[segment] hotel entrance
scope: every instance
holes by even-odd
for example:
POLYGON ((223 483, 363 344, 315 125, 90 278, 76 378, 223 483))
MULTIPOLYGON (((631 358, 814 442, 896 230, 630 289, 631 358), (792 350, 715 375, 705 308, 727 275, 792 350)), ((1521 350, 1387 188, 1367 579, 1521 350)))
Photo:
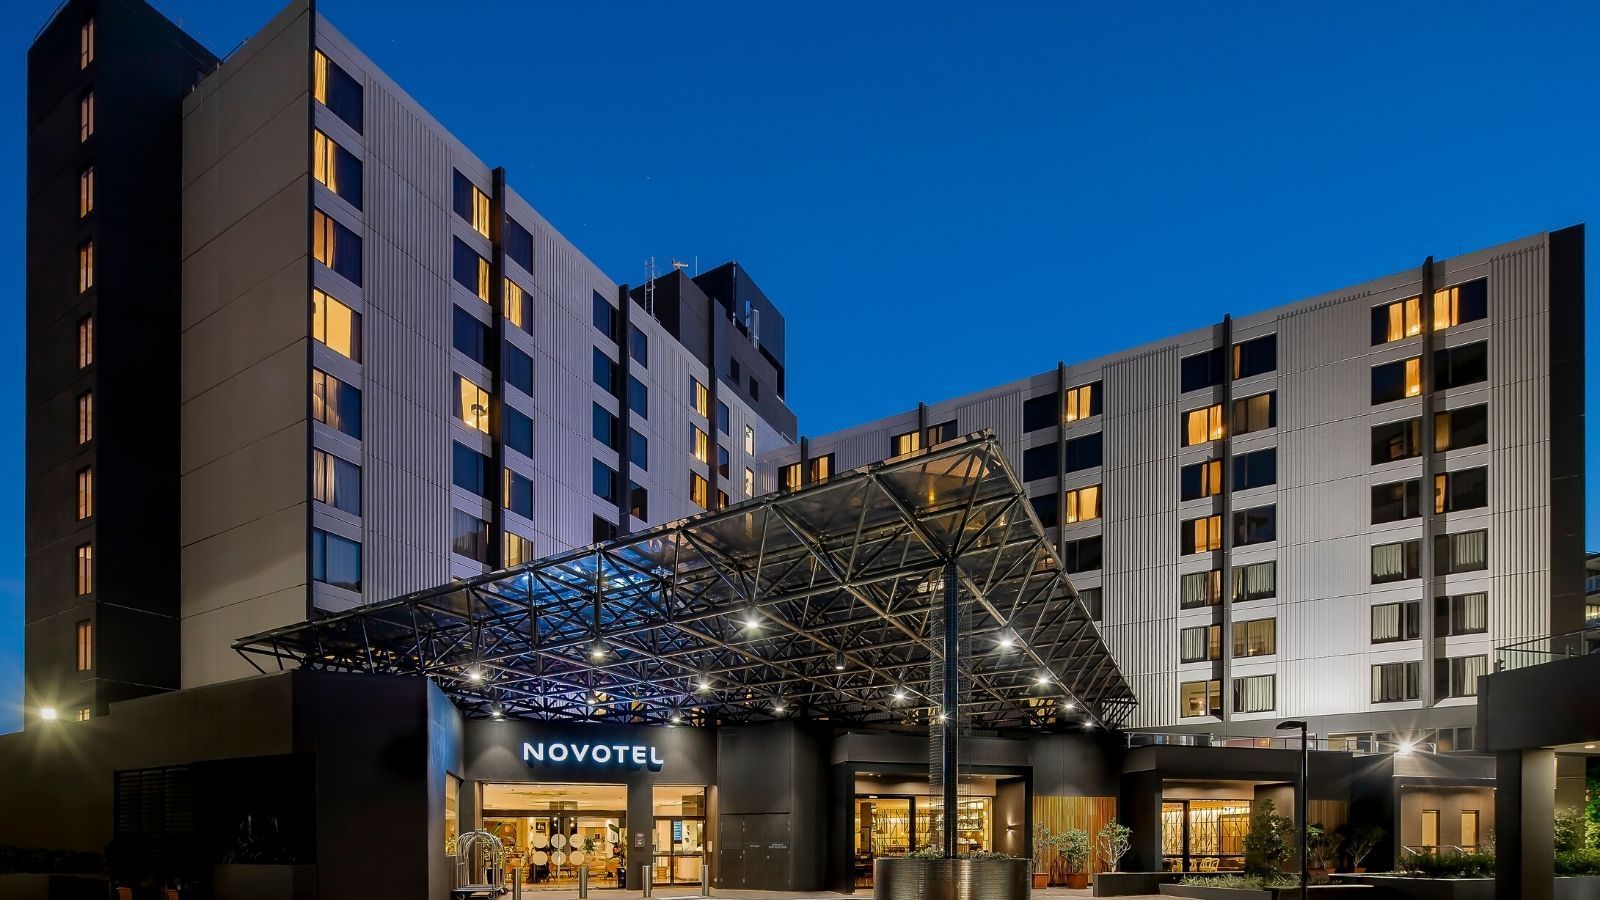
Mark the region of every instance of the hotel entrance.
MULTIPOLYGON (((941 847, 943 831, 943 801, 927 780, 911 781, 898 777, 863 774, 857 777, 854 813, 854 858, 852 880, 855 887, 871 887, 874 860, 880 856, 902 856, 914 851, 941 847)), ((973 776, 969 781, 963 781, 957 816, 957 846, 961 853, 993 850, 993 810, 995 779, 989 776, 973 776)))
POLYGON ((702 786, 657 785, 652 788, 652 804, 654 816, 653 853, 653 883, 658 885, 679 884, 700 884, 701 865, 709 861, 705 840, 706 832, 706 787, 702 786))
POLYGON ((1169 871, 1214 872, 1241 870, 1244 863, 1244 837, 1248 833, 1251 808, 1251 799, 1169 799, 1163 802, 1161 823, 1163 867, 1169 871))
POLYGON ((626 837, 627 786, 620 784, 521 784, 487 783, 482 786, 483 828, 499 837, 506 850, 506 878, 519 871, 525 888, 576 888, 580 870, 587 870, 590 887, 622 887, 626 837))

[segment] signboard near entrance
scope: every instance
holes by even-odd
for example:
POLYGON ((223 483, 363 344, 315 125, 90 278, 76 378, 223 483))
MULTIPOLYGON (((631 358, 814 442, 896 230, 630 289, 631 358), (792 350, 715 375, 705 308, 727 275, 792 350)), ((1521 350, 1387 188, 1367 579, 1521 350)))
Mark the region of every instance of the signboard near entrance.
POLYGON ((530 766, 543 763, 617 767, 660 771, 664 763, 654 745, 620 744, 539 741, 522 743, 522 761, 530 766))

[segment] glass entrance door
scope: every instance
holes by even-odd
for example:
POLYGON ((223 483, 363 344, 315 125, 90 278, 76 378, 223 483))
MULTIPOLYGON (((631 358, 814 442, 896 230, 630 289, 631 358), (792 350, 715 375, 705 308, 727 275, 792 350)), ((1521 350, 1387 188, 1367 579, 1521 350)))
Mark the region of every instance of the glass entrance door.
POLYGON ((653 855, 653 881, 657 884, 699 884, 701 865, 707 861, 705 847, 706 825, 706 788, 702 785, 658 785, 652 788, 652 805, 654 814, 653 855))
POLYGON ((908 796, 876 796, 857 799, 854 850, 854 884, 859 887, 869 887, 872 883, 873 861, 876 857, 906 855, 913 847, 912 799, 908 796))
POLYGON ((625 849, 626 786, 618 785, 488 784, 483 785, 483 827, 500 838, 506 850, 506 876, 508 886, 513 872, 520 871, 523 885, 531 889, 552 888, 571 889, 577 887, 579 870, 587 870, 590 887, 620 887, 625 849))

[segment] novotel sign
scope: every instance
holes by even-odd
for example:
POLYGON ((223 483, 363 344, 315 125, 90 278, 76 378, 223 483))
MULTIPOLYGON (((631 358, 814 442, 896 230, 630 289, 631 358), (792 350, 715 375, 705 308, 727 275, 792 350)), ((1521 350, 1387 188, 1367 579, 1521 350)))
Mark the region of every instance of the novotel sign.
POLYGON ((536 764, 570 764, 604 766, 617 766, 654 771, 662 770, 663 762, 654 745, 647 745, 560 742, 522 742, 522 760, 531 767, 536 764))

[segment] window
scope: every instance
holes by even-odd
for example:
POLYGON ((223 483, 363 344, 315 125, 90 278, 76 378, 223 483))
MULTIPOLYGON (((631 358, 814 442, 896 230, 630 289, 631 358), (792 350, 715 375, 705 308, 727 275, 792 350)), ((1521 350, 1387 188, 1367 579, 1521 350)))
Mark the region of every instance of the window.
POLYGON ((596 347, 593 351, 593 382, 609 394, 620 398, 620 384, 619 379, 620 369, 617 363, 609 358, 603 351, 596 347))
POLYGON ((785 465, 780 468, 780 482, 785 490, 798 490, 803 484, 801 463, 796 463, 785 465))
POLYGON ((1221 658, 1221 625, 1205 625, 1180 629, 1180 661, 1185 663, 1217 659, 1221 658))
POLYGON ((520 535, 507 531, 504 535, 503 567, 508 568, 522 565, 534 560, 533 544, 531 540, 520 535))
POLYGON ((1238 657, 1250 657, 1276 654, 1276 623, 1274 618, 1262 618, 1251 620, 1235 622, 1233 626, 1233 656, 1238 657))
POLYGON ((719 444, 717 448, 717 470, 720 477, 725 480, 730 477, 730 454, 728 448, 719 444))
POLYGON ((750 397, 754 401, 759 401, 760 397, 760 383, 753 373, 749 379, 748 384, 750 397))
POLYGON ((80 70, 85 69, 94 61, 95 45, 95 20, 91 17, 80 26, 80 70))
POLYGON ((834 454, 830 453, 823 456, 812 458, 809 462, 808 476, 811 483, 819 483, 827 480, 834 472, 834 454))
POLYGON ((1376 644, 1420 639, 1420 601, 1405 601, 1374 605, 1371 609, 1371 643, 1376 644))
POLYGON ((1487 633, 1487 595, 1484 591, 1464 594, 1437 597, 1435 607, 1435 636, 1454 636, 1487 633))
POLYGON ((615 539, 617 535, 617 524, 597 515, 593 519, 593 533, 592 538, 594 542, 598 543, 615 539))
POLYGON ((531 311, 531 302, 527 294, 520 285, 506 277, 503 284, 504 289, 503 308, 506 319, 514 326, 532 334, 531 311))
POLYGON ((315 449, 312 455, 312 475, 313 499, 353 515, 361 515, 361 471, 359 466, 320 449, 315 449))
POLYGON ((1180 388, 1182 392, 1198 390, 1223 383, 1224 355, 1221 348, 1215 348, 1202 353, 1183 358, 1180 362, 1180 388))
POLYGON ((702 508, 709 508, 709 485, 706 479, 698 474, 691 472, 689 476, 689 491, 691 501, 702 508))
POLYGON ((88 367, 94 360, 94 340, 93 319, 92 315, 86 315, 78 322, 78 365, 80 369, 88 367))
POLYGON ((86 142, 94 133, 95 107, 95 98, 92 89, 80 96, 80 142, 86 142))
POLYGON ((599 293, 595 292, 592 296, 592 319, 594 326, 598 330, 614 343, 618 343, 620 318, 617 309, 599 293))
POLYGON ((1371 667, 1372 689, 1372 702, 1376 703, 1415 700, 1420 699, 1420 662, 1410 661, 1375 665, 1371 667))
POLYGON ((1233 512, 1233 536, 1235 546, 1243 546, 1274 541, 1276 537, 1275 529, 1276 519, 1275 505, 1266 505, 1249 509, 1233 512))
POLYGON ((1219 550, 1222 544, 1221 519, 1219 515, 1210 515, 1187 520, 1182 523, 1180 531, 1180 545, 1182 554, 1190 554, 1219 550))
POLYGON ((707 386, 691 375, 690 398, 690 405, 692 410, 702 416, 709 416, 709 392, 707 386))
POLYGON ((1245 490, 1275 484, 1276 480, 1276 451, 1274 447, 1236 456, 1233 459, 1233 490, 1245 490))
POLYGON ((629 507, 630 515, 642 521, 648 519, 648 490, 636 483, 630 481, 629 500, 629 507))
POLYGON ((312 414, 314 419, 356 439, 361 438, 361 396, 359 390, 318 369, 312 369, 312 414))
POLYGON ((1487 443, 1487 407, 1486 403, 1435 413, 1435 449, 1440 452, 1461 448, 1481 445, 1487 443))
POLYGON ((1276 370, 1276 334, 1271 334, 1233 345, 1233 378, 1240 379, 1270 372, 1276 370))
POLYGON ((92 165, 81 170, 79 176, 79 212, 80 218, 88 215, 94 209, 94 169, 92 165))
POLYGON ((756 495, 755 480, 755 474, 752 468, 745 467, 743 471, 743 491, 746 498, 752 497, 756 495))
POLYGON ((729 496, 727 492, 720 489, 716 491, 717 501, 716 509, 721 509, 726 508, 729 504, 729 496))
POLYGON ((487 366, 489 334, 487 327, 468 311, 459 306, 452 305, 452 347, 480 365, 487 366))
POLYGON ((1211 459, 1185 466, 1180 469, 1180 499, 1187 501, 1215 495, 1222 492, 1222 461, 1218 459, 1211 459))
POLYGON ((1039 519, 1042 528, 1053 528, 1059 526, 1059 507, 1057 495, 1052 493, 1045 495, 1030 497, 1029 501, 1039 519))
POLYGON ((502 343, 502 356, 504 368, 503 374, 506 384, 531 397, 533 390, 533 361, 532 357, 508 343, 502 343))
POLYGON ((93 287, 95 282, 95 272, 94 241, 90 239, 80 244, 78 250, 78 293, 83 293, 93 287))
POLYGON ((1233 601, 1238 602, 1246 602, 1270 598, 1276 596, 1276 561, 1266 561, 1233 567, 1233 601))
POLYGON ((77 622, 75 626, 75 670, 80 672, 92 670, 93 666, 93 626, 91 620, 85 619, 77 622))
POLYGON ((491 467, 489 458, 470 447, 457 442, 452 442, 452 484, 485 499, 492 497, 491 484, 491 467))
POLYGON ((742 378, 742 372, 740 362, 737 358, 730 357, 729 362, 729 372, 731 381, 736 385, 742 378))
POLYGON ((635 429, 629 427, 629 455, 630 463, 642 471, 648 471, 648 441, 646 437, 635 429))
POLYGON ((506 256, 517 264, 525 271, 533 273, 533 236, 529 231, 514 220, 507 216, 503 236, 506 256))
POLYGON ((1481 320, 1487 317, 1487 279, 1480 279, 1467 283, 1435 291, 1433 301, 1433 326, 1436 331, 1473 321, 1481 320))
POLYGON ((1392 402, 1405 398, 1420 396, 1422 391, 1420 361, 1420 357, 1410 358, 1376 366, 1371 369, 1371 401, 1374 405, 1392 402))
POLYGON ((629 393, 628 398, 630 411, 640 416, 647 419, 649 415, 649 396, 647 386, 636 377, 629 376, 629 393))
POLYGON ((361 590, 361 545, 357 542, 320 530, 314 530, 312 544, 312 576, 315 581, 354 591, 361 590))
MULTIPOLYGON (((1022 477, 1024 481, 1031 481, 1049 477, 1055 477, 1060 472, 1059 465, 1058 445, 1054 442, 1025 450, 1023 454, 1023 466, 1022 477)), ((912 433, 912 437, 917 437, 916 433, 912 433)))
POLYGON ((92 517, 94 512, 93 471, 91 467, 84 467, 76 473, 77 498, 76 513, 77 520, 84 520, 92 517))
POLYGON ((1420 539, 1372 546, 1372 583, 1377 584, 1394 582, 1420 577, 1420 539))
POLYGON ((718 418, 717 420, 718 430, 722 433, 727 435, 730 431, 730 410, 726 403, 719 401, 717 405, 718 418))
POLYGON ((533 454, 533 430, 532 419, 508 405, 502 406, 503 418, 503 441, 507 447, 520 453, 524 456, 531 458, 533 454))
POLYGON ((1086 384, 1079 387, 1071 388, 1062 396, 1063 404, 1061 418, 1065 423, 1100 415, 1100 382, 1096 381, 1092 384, 1086 384))
POLYGON ((360 285, 362 280, 362 241, 354 232, 319 209, 313 212, 313 255, 316 260, 356 285, 360 285))
POLYGON ((1371 461, 1373 465, 1379 465, 1420 455, 1421 436, 1420 431, 1421 418, 1412 418, 1395 422, 1372 426, 1371 434, 1371 461))
POLYGON ((1421 318, 1420 297, 1414 297, 1372 307, 1371 324, 1371 344, 1376 345, 1397 341, 1420 334, 1422 329, 1421 318))
POLYGON ((629 329, 629 349, 630 355, 634 361, 638 362, 641 366, 648 367, 649 346, 648 337, 641 329, 630 324, 629 329))
POLYGON ((745 454, 752 456, 756 454, 755 430, 752 425, 744 425, 744 432, 743 449, 745 454))
POLYGON ((1066 542, 1064 549, 1065 553, 1063 563, 1069 573, 1075 574, 1080 572, 1096 570, 1102 568, 1102 539, 1099 535, 1066 542))
POLYGON ((362 162, 351 153, 319 130, 312 129, 313 154, 313 175, 316 180, 357 209, 362 208, 362 162))
POLYGON ((1445 575, 1484 570, 1487 566, 1487 530, 1478 530, 1456 534, 1434 536, 1434 575, 1445 575))
POLYGON ((463 510, 455 509, 452 512, 452 523, 451 548, 453 553, 484 563, 489 563, 490 535, 490 524, 463 510))
POLYGON ((1443 390, 1485 381, 1487 377, 1487 341, 1480 341, 1475 343, 1435 351, 1435 388, 1443 390))
POLYGON ((1103 588, 1096 587, 1079 589, 1077 593, 1079 600, 1092 620, 1100 622, 1103 618, 1103 588))
POLYGON ((1064 472, 1071 473, 1101 466, 1103 458, 1102 434, 1097 432, 1092 434, 1066 441, 1065 447, 1066 453, 1064 472))
POLYGON ((1478 678, 1488 674, 1487 655, 1479 655, 1451 658, 1442 658, 1435 661, 1435 690, 1437 699, 1452 697, 1474 697, 1478 695, 1478 678))
POLYGON ((1265 675, 1247 676, 1235 678, 1233 685, 1233 711, 1239 713, 1267 712, 1275 709, 1275 675, 1265 675))
POLYGON ((504 509, 526 518, 533 518, 533 485, 530 479, 510 469, 506 469, 504 485, 504 509))
POLYGON ((1487 467, 1478 467, 1449 473, 1439 473, 1435 477, 1434 505, 1437 514, 1487 507, 1487 467))
POLYGON ((313 51, 313 97, 358 133, 362 133, 363 107, 362 86, 338 65, 330 60, 320 51, 313 51))
POLYGON ((1381 524, 1419 517, 1422 513, 1419 481, 1414 479, 1375 486, 1371 487, 1371 524, 1381 524))
POLYGON ((691 455, 701 463, 708 463, 710 440, 705 431, 690 423, 690 447, 691 455))
POLYGON ((455 388, 453 392, 453 415, 466 426, 487 434, 489 433, 490 392, 460 375, 455 373, 455 388))
POLYGON ((617 472, 597 459, 592 461, 592 492, 596 496, 613 503, 617 502, 617 472))
POLYGON ((1056 392, 1047 394, 1025 400, 1023 406, 1023 426, 1026 433, 1058 425, 1059 421, 1060 397, 1056 392))
POLYGON ((84 392, 77 397, 78 422, 78 445, 87 444, 93 437, 93 392, 84 392))
POLYGON ((459 238, 452 238, 453 243, 452 264, 452 272, 453 280, 484 302, 490 302, 490 266, 487 260, 459 238))
POLYGON ((1192 446, 1220 439, 1224 436, 1222 412, 1219 403, 1210 406, 1188 411, 1184 415, 1184 425, 1183 446, 1192 446))
POLYGON ((1180 717, 1215 716, 1220 718, 1222 711, 1220 680, 1182 682, 1180 686, 1180 717))
POLYGON ((465 175, 457 169, 454 173, 453 190, 453 210, 484 238, 490 237, 490 197, 478 187, 465 175))
POLYGON ((1220 601, 1222 593, 1220 568, 1211 570, 1182 574, 1180 581, 1180 608, 1189 609, 1216 605, 1220 601))
POLYGON ((77 596, 85 596, 93 593, 93 550, 92 545, 87 543, 76 546, 76 571, 75 592, 77 596))
POLYGON ((1269 392, 1232 401, 1232 425, 1235 436, 1241 435, 1276 426, 1275 392, 1269 392))
POLYGON ((612 450, 616 450, 620 448, 621 437, 619 419, 598 403, 593 403, 592 408, 592 427, 591 431, 593 438, 612 450))
POLYGON ((1071 524, 1099 519, 1101 515, 1100 492, 1100 485, 1090 485, 1066 492, 1066 523, 1071 524))
POLYGON ((320 290, 312 289, 313 305, 312 336, 316 340, 338 353, 356 362, 361 362, 361 315, 343 303, 320 290))
MULTIPOLYGON (((1461 811, 1461 846, 1465 852, 1471 853, 1476 851, 1480 840, 1479 833, 1479 811, 1474 809, 1461 811)), ((1470 749, 1472 743, 1468 742, 1462 749, 1470 749)))

